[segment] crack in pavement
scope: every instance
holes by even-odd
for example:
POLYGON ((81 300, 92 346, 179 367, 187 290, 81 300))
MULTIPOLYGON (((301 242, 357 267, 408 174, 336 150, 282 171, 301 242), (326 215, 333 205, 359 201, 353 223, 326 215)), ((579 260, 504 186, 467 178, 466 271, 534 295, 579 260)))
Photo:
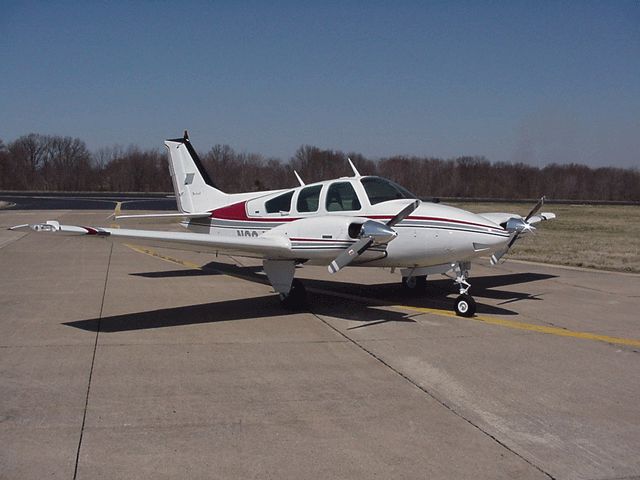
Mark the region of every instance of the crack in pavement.
POLYGON ((471 420, 460 413, 454 407, 438 397, 434 394, 405 374, 388 363, 380 357, 357 341, 335 327, 328 322, 319 315, 311 311, 309 313, 319 320, 328 327, 343 337, 390 370, 421 391, 452 413, 466 422, 486 436, 546 476, 551 480, 555 480, 555 477, 519 453, 508 446, 506 444, 471 420))

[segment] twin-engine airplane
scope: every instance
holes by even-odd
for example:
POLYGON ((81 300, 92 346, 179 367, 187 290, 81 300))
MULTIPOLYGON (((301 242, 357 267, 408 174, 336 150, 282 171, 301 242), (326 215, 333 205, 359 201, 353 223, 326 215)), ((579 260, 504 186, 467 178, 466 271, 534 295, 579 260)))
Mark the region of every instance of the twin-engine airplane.
POLYGON ((489 255, 494 265, 508 252, 520 235, 534 230, 533 223, 554 218, 554 213, 537 213, 544 202, 544 196, 525 218, 515 214, 503 213, 476 214, 439 203, 422 202, 401 186, 380 177, 360 175, 349 159, 354 176, 305 185, 298 175, 300 187, 273 191, 227 194, 216 188, 192 146, 186 132, 182 138, 164 141, 169 153, 169 164, 179 213, 117 216, 117 220, 179 221, 188 231, 180 232, 62 225, 55 221, 32 225, 20 225, 12 229, 29 228, 39 232, 60 232, 139 242, 147 245, 192 251, 250 257, 262 259, 265 273, 284 305, 290 307, 300 306, 305 300, 305 286, 293 276, 297 265, 326 265, 333 275, 346 266, 400 268, 403 286, 416 291, 424 287, 428 274, 448 274, 458 285, 460 294, 454 303, 457 315, 471 316, 475 313, 476 303, 468 293, 470 286, 467 280, 472 258, 489 255))

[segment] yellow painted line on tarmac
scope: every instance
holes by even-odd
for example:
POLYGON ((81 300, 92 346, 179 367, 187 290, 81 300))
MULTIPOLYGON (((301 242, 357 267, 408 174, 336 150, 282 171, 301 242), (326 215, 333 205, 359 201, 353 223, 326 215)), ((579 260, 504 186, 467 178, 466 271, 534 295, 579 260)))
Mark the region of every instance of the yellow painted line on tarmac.
MULTIPOLYGON (((462 320, 467 320, 514 329, 553 335, 601 342, 636 347, 640 347, 640 340, 620 337, 615 337, 593 333, 577 331, 556 327, 546 326, 481 315, 476 315, 472 317, 465 317, 457 316, 453 311, 423 307, 417 307, 406 305, 391 305, 390 308, 407 311, 430 314, 462 320)), ((163 255, 149 248, 125 244, 129 248, 137 252, 171 263, 192 269, 203 270, 201 266, 194 263, 163 255)), ((384 306, 388 306, 379 300, 322 289, 311 289, 309 291, 366 302, 384 306)), ((251 276, 230 275, 236 277, 251 281, 251 276)))
POLYGON ((586 332, 576 331, 557 327, 545 326, 481 315, 477 315, 473 317, 461 317, 452 312, 436 309, 400 305, 396 305, 395 308, 417 312, 426 313, 466 320, 474 321, 494 325, 515 329, 554 335, 602 342, 629 346, 640 347, 640 340, 636 339, 609 336, 586 332))
POLYGON ((170 263, 175 264, 186 267, 192 269, 203 270, 201 266, 191 262, 178 259, 161 254, 153 250, 147 248, 129 244, 123 244, 132 250, 170 263))
MULTIPOLYGON (((190 269, 204 270, 206 269, 201 266, 191 262, 164 255, 156 251, 149 248, 130 244, 123 244, 132 250, 170 263, 186 267, 190 269)), ((253 282, 258 281, 256 278, 250 275, 243 275, 211 268, 207 268, 206 270, 231 277, 253 282)), ((263 283, 268 284, 265 277, 263 283)))

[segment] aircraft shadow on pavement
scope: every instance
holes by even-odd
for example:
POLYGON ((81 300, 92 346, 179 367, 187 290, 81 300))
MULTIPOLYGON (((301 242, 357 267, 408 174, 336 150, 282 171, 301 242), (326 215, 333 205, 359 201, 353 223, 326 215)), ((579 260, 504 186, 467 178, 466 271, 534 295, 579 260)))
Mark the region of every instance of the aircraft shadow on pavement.
MULTIPOLYGON (((169 308, 69 322, 63 324, 65 325, 92 332, 109 333, 191 325, 284 316, 307 312, 309 308, 296 311, 283 310, 276 295, 266 296, 222 301, 203 304, 169 308)), ((313 305, 311 309, 314 315, 327 315, 364 322, 378 323, 395 322, 414 322, 407 313, 383 310, 349 301, 335 305, 335 298, 332 302, 326 299, 313 305)))
MULTIPOLYGON (((490 276, 471 277, 469 281, 472 285, 470 292, 474 297, 498 300, 505 300, 498 305, 510 303, 523 300, 541 300, 542 292, 534 294, 511 290, 499 289, 495 287, 509 287, 521 284, 556 278, 556 275, 533 273, 515 273, 490 276)), ((428 286, 446 293, 456 293, 453 282, 447 279, 428 280, 428 286)))
MULTIPOLYGON (((405 305, 414 307, 451 309, 452 301, 447 296, 456 293, 452 280, 444 279, 429 280, 425 291, 421 295, 407 294, 397 282, 369 285, 312 279, 302 279, 309 292, 308 308, 303 310, 314 314, 359 321, 361 325, 350 328, 360 328, 390 322, 415 322, 410 318, 417 313, 405 313, 377 308, 386 306, 405 305), (341 296, 337 303, 335 293, 341 296), (353 296, 353 299, 345 298, 344 295, 353 296)), ((277 294, 258 297, 232 300, 134 313, 65 323, 69 326, 89 331, 116 332, 261 318, 276 317, 298 313, 284 310, 279 303, 277 294)), ((556 277, 552 275, 530 273, 517 273, 473 278, 473 292, 476 297, 503 300, 499 305, 526 299, 540 300, 540 295, 494 289, 496 287, 533 282, 556 277)), ((269 284, 260 267, 241 267, 226 263, 212 262, 199 269, 135 273, 131 275, 149 278, 160 278, 228 274, 256 283, 269 284)), ((478 302, 477 313, 511 315, 518 315, 515 311, 478 302)))
MULTIPOLYGON (((539 299, 540 294, 531 294, 507 290, 499 290, 494 287, 510 286, 555 278, 556 275, 533 273, 514 273, 490 276, 471 277, 472 288, 471 293, 476 297, 503 300, 515 301, 525 299, 539 299)), ((210 262, 199 269, 178 270, 133 273, 129 275, 151 278, 162 278, 215 275, 225 274, 239 277, 249 281, 268 284, 260 266, 253 266, 241 267, 236 265, 218 262, 210 262)), ((306 286, 312 288, 320 288, 328 290, 339 290, 340 292, 367 297, 383 298, 387 295, 405 300, 415 294, 406 294, 400 287, 399 282, 394 281, 388 283, 371 285, 347 283, 338 281, 328 280, 302 279, 306 286)), ((431 297, 436 298, 458 293, 452 280, 442 277, 436 279, 429 278, 426 291, 414 298, 422 297, 427 299, 431 297)))
MULTIPOLYGON (((414 307, 452 309, 452 299, 446 296, 458 294, 452 279, 442 277, 434 280, 429 279, 426 290, 422 292, 407 292, 402 289, 399 282, 395 281, 388 283, 369 285, 342 282, 333 280, 301 279, 312 296, 317 289, 360 297, 365 302, 369 299, 375 299, 378 305, 393 305, 402 304, 414 307)), ((510 286, 554 278, 555 275, 532 273, 515 273, 490 276, 471 277, 473 297, 503 300, 499 305, 503 305, 523 300, 541 300, 542 292, 534 294, 495 288, 503 286, 510 286)), ((214 261, 203 266, 201 270, 189 270, 184 272, 192 272, 194 276, 227 274, 258 283, 269 284, 260 266, 242 267, 236 265, 214 261)), ((479 302, 477 306, 477 313, 512 315, 517 315, 517 312, 479 302)), ((190 273, 179 274, 175 271, 131 274, 156 278, 168 277, 187 276, 190 273)), ((315 301, 310 296, 310 302, 315 301)))
POLYGON ((128 275, 149 278, 170 278, 185 277, 208 276, 221 275, 222 273, 218 272, 208 271, 200 269, 189 269, 185 270, 174 270, 151 272, 146 272, 132 273, 128 275))
MULTIPOLYGON (((180 277, 203 276, 209 276, 224 275, 226 272, 211 267, 207 268, 207 264, 199 269, 189 269, 145 272, 131 273, 128 275, 149 278, 171 278, 180 277)), ((232 266, 239 269, 245 275, 261 272, 263 267, 238 267, 232 266)), ((224 264, 215 264, 218 265, 226 265, 224 264)))

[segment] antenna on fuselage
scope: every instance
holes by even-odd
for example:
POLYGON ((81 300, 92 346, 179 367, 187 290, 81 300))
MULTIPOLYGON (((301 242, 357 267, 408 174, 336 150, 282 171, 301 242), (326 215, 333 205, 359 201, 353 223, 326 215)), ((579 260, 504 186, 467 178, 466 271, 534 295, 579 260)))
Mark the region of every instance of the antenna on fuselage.
POLYGON ((347 157, 348 162, 353 171, 355 177, 359 177, 361 176, 360 174, 353 163, 349 157, 347 157))
POLYGON ((306 185, 304 181, 301 178, 297 172, 297 171, 294 170, 294 173, 301 187, 306 185))

